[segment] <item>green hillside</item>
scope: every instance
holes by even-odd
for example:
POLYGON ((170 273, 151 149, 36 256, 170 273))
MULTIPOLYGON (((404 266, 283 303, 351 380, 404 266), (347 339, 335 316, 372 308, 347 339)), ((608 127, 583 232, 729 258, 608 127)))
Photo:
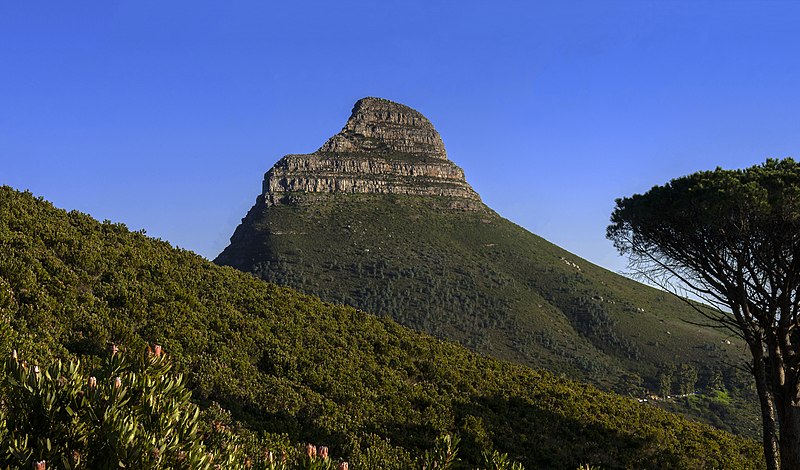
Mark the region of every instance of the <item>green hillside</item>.
POLYGON ((512 223, 487 208, 481 211, 442 210, 449 201, 427 196, 329 194, 324 196, 292 194, 292 203, 269 206, 260 199, 240 225, 227 248, 214 262, 249 271, 264 279, 321 297, 325 300, 354 306, 435 336, 459 342, 473 350, 534 367, 544 368, 620 393, 643 397, 650 392, 667 395, 706 389, 713 377, 721 377, 732 401, 683 399, 661 404, 734 432, 755 436, 760 428, 756 402, 749 388, 752 379, 736 368, 747 360, 743 345, 720 330, 695 326, 685 320, 698 320, 692 310, 670 294, 642 285, 585 261, 512 223), (666 377, 670 391, 660 385, 666 377))
POLYGON ((453 343, 442 341, 345 306, 335 306, 228 268, 216 266, 189 252, 109 222, 100 223, 83 214, 59 210, 41 199, 3 187, 0 193, 0 353, 8 354, 13 347, 32 362, 53 357, 99 355, 111 341, 133 350, 142 350, 147 342, 158 342, 170 353, 178 370, 186 374, 195 400, 204 407, 215 401, 230 411, 239 424, 256 433, 283 433, 290 442, 312 442, 328 445, 334 455, 349 458, 354 468, 407 468, 409 455, 431 447, 436 437, 448 431, 460 435, 464 467, 477 465, 481 449, 498 449, 531 468, 573 468, 582 462, 612 468, 760 468, 758 444, 624 398, 526 367, 477 355, 453 343))

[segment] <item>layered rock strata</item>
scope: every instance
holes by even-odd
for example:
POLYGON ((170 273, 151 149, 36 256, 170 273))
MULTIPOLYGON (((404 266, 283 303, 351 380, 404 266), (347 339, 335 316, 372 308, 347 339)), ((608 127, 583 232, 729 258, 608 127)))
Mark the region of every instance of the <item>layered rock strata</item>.
POLYGON ((330 139, 316 152, 309 154, 287 155, 280 160, 265 174, 261 198, 268 206, 297 202, 304 196, 321 196, 338 193, 361 194, 392 194, 422 196, 435 196, 447 198, 449 208, 476 209, 483 207, 479 196, 465 180, 463 170, 448 159, 442 139, 428 119, 418 112, 406 106, 380 98, 363 98, 356 103, 349 119, 342 130, 330 139))
POLYGON ((447 156, 442 139, 429 120, 420 113, 407 106, 384 99, 368 97, 360 100, 355 104, 350 117, 342 130, 323 145, 318 152, 346 153, 356 152, 361 153, 395 153, 420 156, 446 160, 447 156))

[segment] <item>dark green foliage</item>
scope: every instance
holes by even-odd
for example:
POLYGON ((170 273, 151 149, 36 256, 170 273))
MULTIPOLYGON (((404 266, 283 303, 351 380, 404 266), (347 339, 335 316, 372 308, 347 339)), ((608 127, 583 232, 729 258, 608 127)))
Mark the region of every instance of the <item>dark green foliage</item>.
MULTIPOLYGON (((193 469, 234 468, 269 470, 337 470, 340 463, 329 456, 327 448, 308 444, 304 451, 286 452, 287 445, 277 456, 265 446, 267 439, 255 439, 232 432, 226 412, 214 404, 199 421, 200 409, 190 401, 190 392, 185 388, 183 378, 170 373, 171 363, 157 345, 154 350, 130 360, 130 356, 116 349, 94 368, 76 359, 65 363, 59 360, 48 367, 40 367, 19 359, 15 350, 0 374, 0 467, 5 468, 37 468, 37 463, 51 469, 99 469, 122 468, 151 469, 189 468, 193 469)), ((418 457, 418 461, 441 468, 449 468, 452 453, 442 452, 438 440, 435 451, 418 457)), ((447 435, 442 442, 450 443, 447 435)))
POLYGON ((436 439, 445 434, 461 437, 461 452, 453 470, 483 466, 482 452, 498 451, 530 468, 574 468, 584 463, 616 468, 758 468, 760 463, 755 443, 597 389, 543 372, 480 356, 452 343, 442 341, 348 307, 331 305, 229 268, 219 267, 193 254, 110 223, 100 223, 80 213, 60 211, 30 195, 2 187, 0 199, 0 353, 9 354, 13 346, 32 363, 44 364, 51 359, 103 354, 110 341, 136 351, 155 341, 170 352, 176 373, 183 373, 194 400, 219 427, 212 442, 230 442, 242 448, 286 449, 293 455, 302 454, 298 447, 310 442, 329 446, 331 455, 348 460, 354 468, 413 468, 415 457, 435 448, 436 439))
MULTIPOLYGON (((645 396, 644 387, 656 392, 660 365, 729 368, 743 364, 746 358, 739 342, 715 330, 689 324, 685 320, 693 318, 692 310, 672 296, 602 269, 559 248, 504 219, 487 208, 483 211, 443 210, 447 203, 432 197, 334 194, 327 196, 292 194, 293 205, 269 206, 259 200, 232 238, 231 244, 215 261, 252 273, 261 278, 316 295, 328 301, 350 305, 435 336, 456 341, 473 350, 526 365, 546 368, 618 393, 645 396)), ((741 401, 741 421, 759 422, 753 394, 734 392, 741 401)), ((703 413, 694 417, 709 422, 717 418, 703 413)), ((734 429, 747 434, 754 426, 734 429)))
POLYGON ((509 459, 507 454, 502 454, 496 451, 492 451, 491 453, 487 452, 483 453, 485 463, 484 470, 524 470, 521 464, 514 462, 509 459))
POLYGON ((459 460, 457 456, 460 439, 457 436, 445 435, 436 440, 435 446, 432 450, 426 451, 417 463, 418 470, 425 470, 448 469, 453 467, 459 460))
POLYGON ((0 409, 0 467, 28 468, 38 461, 49 462, 49 468, 79 469, 84 468, 210 468, 215 463, 231 463, 208 454, 198 432, 199 409, 189 401, 190 393, 184 386, 182 377, 169 374, 169 364, 162 355, 148 354, 134 361, 127 361, 122 354, 116 353, 95 368, 79 361, 63 362, 59 360, 48 367, 39 367, 13 357, 6 362, 0 381, 3 403, 0 409))
POLYGON ((706 388, 706 393, 713 394, 718 391, 725 391, 725 386, 721 372, 717 369, 713 369, 710 374, 706 388))
POLYGON ((702 303, 693 304, 697 320, 728 331, 745 341, 750 355, 748 369, 752 374, 761 408, 763 444, 768 469, 800 469, 800 371, 798 367, 797 333, 800 329, 800 170, 800 163, 787 158, 782 160, 769 159, 763 164, 740 170, 702 171, 678 178, 646 192, 617 200, 606 235, 621 253, 629 257, 629 265, 641 275, 671 290, 700 298, 702 303))
POLYGON ((663 397, 673 394, 673 383, 674 367, 670 366, 665 366, 659 374, 659 386, 658 388, 659 394, 663 397))
POLYGON ((691 364, 682 364, 679 373, 680 386, 679 389, 682 395, 690 394, 694 393, 698 377, 696 369, 691 364))

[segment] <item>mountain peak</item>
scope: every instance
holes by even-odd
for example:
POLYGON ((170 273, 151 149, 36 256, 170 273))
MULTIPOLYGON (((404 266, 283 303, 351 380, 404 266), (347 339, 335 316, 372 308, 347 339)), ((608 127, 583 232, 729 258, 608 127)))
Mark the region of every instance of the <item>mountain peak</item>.
POLYGON ((403 154, 443 159, 448 159, 442 139, 430 121, 422 114, 408 106, 385 99, 373 97, 365 97, 355 103, 350 117, 342 130, 326 142, 317 152, 324 153, 380 153, 403 154))
POLYGON ((429 120, 412 108, 386 99, 367 97, 356 102, 350 117, 341 131, 330 139, 316 152, 309 154, 295 154, 283 156, 265 175, 260 199, 268 206, 291 204, 304 204, 326 199, 335 194, 354 194, 432 196, 437 198, 429 201, 448 208, 482 211, 486 209, 479 196, 466 181, 463 170, 447 158, 442 139, 429 120))

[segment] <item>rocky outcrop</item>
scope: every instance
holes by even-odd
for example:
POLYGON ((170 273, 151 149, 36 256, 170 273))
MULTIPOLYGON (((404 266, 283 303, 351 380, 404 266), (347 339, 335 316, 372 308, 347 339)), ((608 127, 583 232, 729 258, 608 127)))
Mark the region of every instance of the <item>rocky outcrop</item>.
POLYGON ((420 113, 407 106, 383 99, 369 97, 360 100, 355 104, 351 116, 342 130, 323 145, 318 152, 344 153, 352 152, 388 154, 395 153, 443 159, 447 159, 445 148, 441 138, 429 120, 420 113))
POLYGON ((330 139, 316 152, 309 154, 287 155, 277 162, 265 175, 260 199, 269 206, 313 200, 335 193, 366 194, 391 194, 444 197, 448 200, 448 208, 477 209, 484 207, 479 196, 465 180, 463 170, 448 159, 441 137, 430 122, 420 113, 406 106, 379 98, 363 98, 356 103, 350 117, 342 130, 330 139))

